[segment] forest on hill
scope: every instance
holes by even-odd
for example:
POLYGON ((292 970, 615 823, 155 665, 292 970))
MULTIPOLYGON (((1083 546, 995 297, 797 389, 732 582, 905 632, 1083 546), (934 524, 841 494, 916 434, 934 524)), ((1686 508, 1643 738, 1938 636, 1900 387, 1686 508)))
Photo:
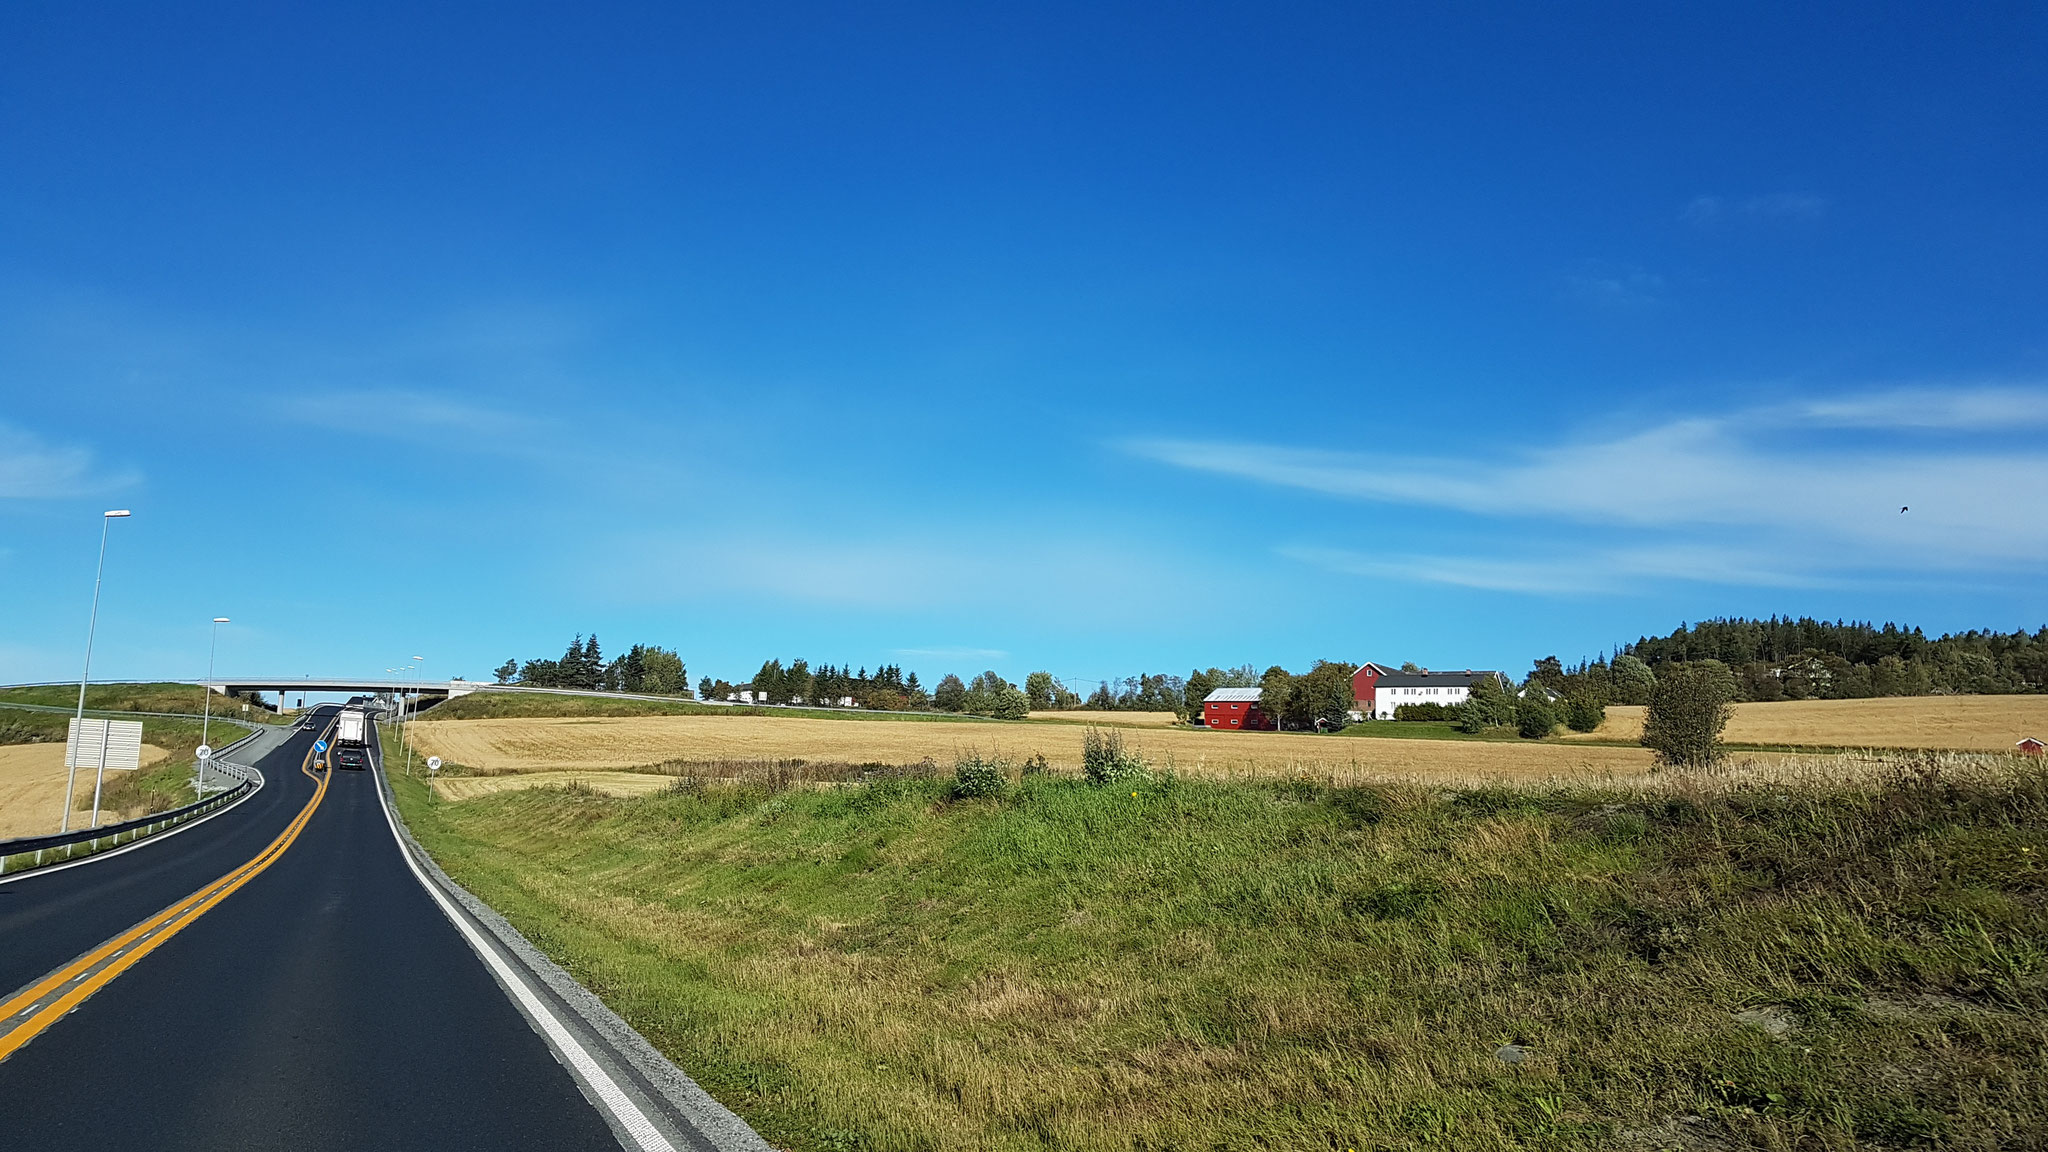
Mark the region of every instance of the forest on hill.
POLYGON ((1560 691, 1591 690, 1614 703, 1642 703, 1660 668, 1711 659, 1729 667, 1741 700, 1831 699, 1950 694, 2003 694, 2048 692, 2048 626, 2033 632, 1968 631, 1928 638, 1920 628, 1897 625, 1771 617, 1767 619, 1723 618, 1682 625, 1666 636, 1644 637, 1619 647, 1611 657, 1565 667, 1554 656, 1537 662, 1531 677, 1560 691))

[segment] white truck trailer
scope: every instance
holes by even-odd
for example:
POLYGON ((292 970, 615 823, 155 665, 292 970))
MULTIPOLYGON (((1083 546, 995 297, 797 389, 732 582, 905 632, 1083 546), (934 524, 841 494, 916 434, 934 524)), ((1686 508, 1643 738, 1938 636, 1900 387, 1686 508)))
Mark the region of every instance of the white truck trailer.
POLYGON ((338 745, 349 746, 362 746, 368 743, 367 728, 367 715, 364 709, 357 707, 347 707, 340 711, 336 733, 336 741, 338 745))

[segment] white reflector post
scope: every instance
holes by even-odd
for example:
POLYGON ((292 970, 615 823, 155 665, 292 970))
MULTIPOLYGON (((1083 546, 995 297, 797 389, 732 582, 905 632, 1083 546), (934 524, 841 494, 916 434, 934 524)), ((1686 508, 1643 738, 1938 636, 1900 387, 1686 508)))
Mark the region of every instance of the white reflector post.
POLYGON ((141 722, 95 719, 89 718, 84 720, 72 719, 69 724, 66 752, 66 768, 78 768, 134 770, 139 768, 143 726, 141 722))

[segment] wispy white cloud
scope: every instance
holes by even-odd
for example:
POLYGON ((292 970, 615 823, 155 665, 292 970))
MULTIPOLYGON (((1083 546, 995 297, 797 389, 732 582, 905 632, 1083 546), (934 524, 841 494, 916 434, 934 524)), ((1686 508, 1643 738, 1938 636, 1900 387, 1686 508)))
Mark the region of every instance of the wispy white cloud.
POLYGON ((1745 197, 1728 197, 1717 195, 1696 196, 1681 209, 1680 218, 1689 225, 1706 227, 1743 221, 1810 221, 1822 217, 1829 210, 1830 202, 1826 197, 1810 192, 1779 192, 1745 197))
POLYGON ((2048 389, 2019 387, 1982 387, 1946 389, 1913 388, 1807 401, 1789 410, 1797 420, 1819 426, 1854 429, 1983 431, 2048 428, 2048 389))
POLYGON ((1565 522, 1619 535, 1619 542, 1579 559, 1516 556, 1335 558, 1325 551, 1312 557, 1325 567, 1367 564, 1377 573, 1476 587, 1595 591, 1670 577, 1761 584, 1809 583, 1857 571, 1966 573, 2048 563, 2048 454, 2017 450, 2004 440, 1957 445, 1952 438, 1914 439, 1911 432, 1978 429, 2043 418, 2048 402, 2039 391, 2001 389, 1956 393, 1885 392, 1670 422, 1608 438, 1556 444, 1515 457, 1436 458, 1340 453, 1243 442, 1150 439, 1128 442, 1128 451, 1175 467, 1352 500, 1453 510, 1491 518, 1565 522), (1869 433, 1853 444, 1819 443, 1801 430, 1856 429, 1869 433))
POLYGON ((1497 556, 1400 553, 1378 554, 1328 547, 1286 546, 1278 550, 1283 557, 1342 574, 1487 590, 1552 595, 1620 594, 1638 590, 1651 580, 1770 587, 1816 587, 1838 581, 1808 571, 1801 557, 1754 553, 1743 549, 1706 546, 1668 545, 1630 548, 1590 548, 1574 552, 1497 556))
POLYGON ((116 489, 135 482, 130 472, 96 473, 93 454, 83 447, 52 445, 26 431, 0 423, 0 499, 60 499, 116 489))

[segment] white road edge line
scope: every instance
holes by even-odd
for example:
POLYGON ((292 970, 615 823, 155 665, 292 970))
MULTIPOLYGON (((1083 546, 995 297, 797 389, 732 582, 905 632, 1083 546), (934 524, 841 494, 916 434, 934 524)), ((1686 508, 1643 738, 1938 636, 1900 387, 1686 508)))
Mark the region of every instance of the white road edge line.
MULTIPOLYGON (((382 778, 375 782, 379 799, 398 850, 418 882, 505 987, 511 990, 528 1018, 538 1024, 551 1043, 568 1059, 579 1076, 589 1085, 618 1124, 633 1138, 643 1152, 677 1152, 668 1140, 556 1016, 423 871, 407 847, 395 821, 382 778)), ((383 772, 382 756, 378 756, 377 772, 383 772)))

